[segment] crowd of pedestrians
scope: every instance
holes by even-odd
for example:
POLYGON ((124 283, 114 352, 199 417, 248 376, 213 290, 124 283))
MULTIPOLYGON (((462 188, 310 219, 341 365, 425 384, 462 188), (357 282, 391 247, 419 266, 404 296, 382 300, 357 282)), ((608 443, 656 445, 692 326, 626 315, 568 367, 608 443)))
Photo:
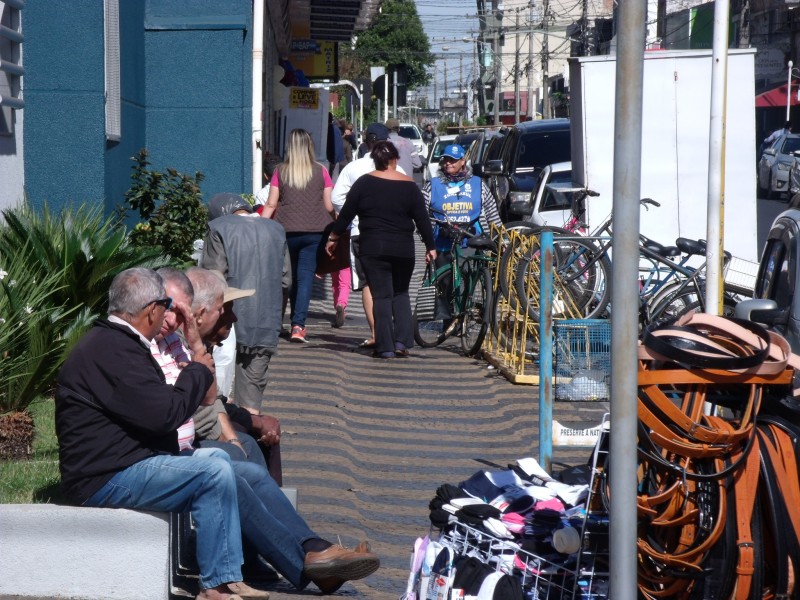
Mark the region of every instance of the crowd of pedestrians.
POLYGON ((191 513, 196 529, 201 600, 269 597, 243 579, 266 562, 299 590, 313 582, 323 593, 331 593, 347 581, 369 576, 381 564, 365 540, 350 550, 319 537, 297 513, 281 490, 280 424, 277 418, 261 412, 271 359, 275 354, 289 303, 289 340, 307 342, 306 321, 318 262, 343 251, 351 256, 350 266, 334 272, 334 326, 342 326, 350 289, 360 290, 371 336, 360 344, 381 360, 407 357, 414 343, 409 285, 415 262, 414 232, 422 236, 426 262, 437 261, 437 235, 428 216, 428 206, 446 211, 449 205, 464 207, 486 227, 498 213, 481 182, 464 163, 464 149, 454 145, 445 150, 440 178, 421 191, 411 176, 420 159, 395 137, 396 121, 370 124, 365 133, 366 155, 352 161, 355 142, 350 124, 339 123, 333 158, 326 167, 318 163, 311 135, 300 128, 290 132, 283 162, 264 161, 269 183, 257 196, 257 208, 233 193, 218 194, 209 200, 209 224, 198 266, 187 270, 134 268, 119 273, 109 288, 109 311, 74 348, 60 372, 56 392, 56 421, 62 481, 66 495, 79 505, 191 513), (215 359, 235 329, 235 375, 231 393, 220 391, 215 359), (344 236, 351 247, 338 248, 344 236), (330 176, 339 168, 335 186, 330 176), (455 193, 460 202, 446 202, 455 193))

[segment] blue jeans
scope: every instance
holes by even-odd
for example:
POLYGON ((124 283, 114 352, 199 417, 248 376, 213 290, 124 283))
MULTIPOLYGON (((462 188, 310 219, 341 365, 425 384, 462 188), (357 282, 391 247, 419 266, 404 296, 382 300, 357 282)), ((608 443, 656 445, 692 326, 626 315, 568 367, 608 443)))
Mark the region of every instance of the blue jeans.
POLYGON ((292 286, 290 294, 291 316, 291 325, 305 327, 309 305, 311 297, 316 267, 316 254, 318 246, 322 238, 322 231, 312 233, 287 233, 286 236, 292 271, 292 286))
POLYGON ((303 542, 318 537, 299 515, 285 495, 265 469, 250 462, 232 461, 233 469, 236 475, 237 492, 242 533, 264 559, 298 589, 304 588, 310 581, 303 575, 305 552, 302 547, 303 542))
POLYGON ((217 440, 200 440, 199 444, 201 448, 216 448, 223 451, 234 461, 248 461, 267 469, 265 458, 258 443, 251 435, 241 432, 237 432, 237 436, 241 443, 245 451, 244 452, 237 446, 229 442, 225 442, 217 440))
POLYGON ((239 483, 229 460, 209 455, 210 450, 199 456, 158 455, 143 460, 117 473, 84 504, 88 506, 122 508, 169 512, 191 512, 197 527, 197 559, 200 570, 200 584, 203 589, 212 588, 222 584, 241 580, 242 549, 237 498, 239 483))

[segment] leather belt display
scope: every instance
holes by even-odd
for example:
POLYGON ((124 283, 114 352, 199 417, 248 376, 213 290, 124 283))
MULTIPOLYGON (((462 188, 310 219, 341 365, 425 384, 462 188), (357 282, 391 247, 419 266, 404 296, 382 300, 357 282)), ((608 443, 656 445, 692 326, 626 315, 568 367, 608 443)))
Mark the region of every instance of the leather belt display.
MULTIPOLYGON (((638 517, 638 587, 642 598, 697 599, 800 598, 800 473, 800 413, 793 420, 769 414, 775 399, 793 395, 793 376, 800 363, 784 338, 748 321, 699 314, 682 317, 672 324, 645 331, 639 348, 638 405, 639 424, 638 517)), ((608 457, 607 471, 613 468, 613 457, 608 457)))

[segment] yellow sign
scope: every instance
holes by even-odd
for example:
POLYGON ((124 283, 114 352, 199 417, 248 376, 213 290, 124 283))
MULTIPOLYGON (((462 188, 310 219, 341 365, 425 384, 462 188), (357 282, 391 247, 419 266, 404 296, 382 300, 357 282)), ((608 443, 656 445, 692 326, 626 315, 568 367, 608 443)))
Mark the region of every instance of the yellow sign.
POLYGON ((315 110, 319 108, 320 100, 319 89, 291 87, 290 90, 290 95, 289 104, 290 108, 312 109, 315 110))

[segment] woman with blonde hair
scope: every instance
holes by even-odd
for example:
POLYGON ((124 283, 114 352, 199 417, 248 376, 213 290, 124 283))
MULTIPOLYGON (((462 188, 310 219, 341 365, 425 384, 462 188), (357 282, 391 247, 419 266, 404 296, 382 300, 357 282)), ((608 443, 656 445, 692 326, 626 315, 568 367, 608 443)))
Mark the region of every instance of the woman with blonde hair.
POLYGON ((306 321, 316 268, 316 252, 322 238, 325 227, 333 221, 335 214, 331 199, 332 181, 326 168, 315 160, 314 144, 310 134, 302 129, 294 129, 289 134, 284 161, 274 171, 270 185, 270 193, 262 216, 268 218, 274 215, 274 219, 285 228, 292 273, 292 287, 289 295, 291 310, 291 342, 306 342, 306 321))

